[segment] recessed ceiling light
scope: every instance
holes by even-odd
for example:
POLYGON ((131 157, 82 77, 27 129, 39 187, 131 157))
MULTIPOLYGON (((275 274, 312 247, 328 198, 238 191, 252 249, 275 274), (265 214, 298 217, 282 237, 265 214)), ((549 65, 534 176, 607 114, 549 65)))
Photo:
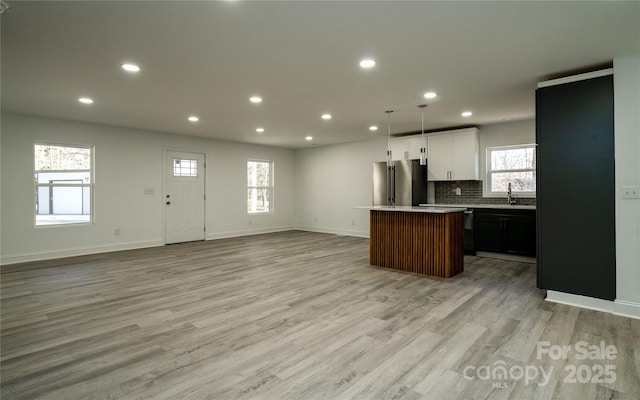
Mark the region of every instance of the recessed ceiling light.
POLYGON ((261 103, 263 99, 261 97, 257 96, 251 96, 249 100, 253 103, 261 103))
POLYGON ((473 115, 474 114, 470 111, 465 111, 461 113, 461 116, 465 117, 469 117, 473 115))
POLYGON ((377 131, 378 129, 378 127, 377 126, 373 126, 373 125, 369 127, 369 130, 372 131, 377 131))
POLYGON ((306 135, 305 140, 309 141, 313 140, 313 137, 311 136, 307 136, 306 135))
POLYGON ((437 94, 434 92, 428 92, 424 94, 424 97, 428 99, 432 99, 437 97, 437 94))
POLYGON ((121 65, 122 69, 129 72, 138 72, 140 71, 140 67, 134 64, 126 63, 121 65))
POLYGON ((359 65, 363 68, 371 68, 375 66, 376 64, 375 60, 371 59, 364 59, 360 61, 359 65))
POLYGON ((200 119, 196 116, 189 116, 188 119, 190 122, 198 122, 199 120, 200 119))
POLYGON ((256 132, 261 133, 262 133, 266 130, 264 128, 258 127, 260 128, 256 128, 256 132))
POLYGON ((85 97, 80 97, 82 98, 78 98, 78 101, 84 104, 93 104, 94 102, 91 98, 85 97))
POLYGON ((332 118, 331 114, 325 113, 326 114, 322 114, 321 118, 325 120, 330 120, 332 118))

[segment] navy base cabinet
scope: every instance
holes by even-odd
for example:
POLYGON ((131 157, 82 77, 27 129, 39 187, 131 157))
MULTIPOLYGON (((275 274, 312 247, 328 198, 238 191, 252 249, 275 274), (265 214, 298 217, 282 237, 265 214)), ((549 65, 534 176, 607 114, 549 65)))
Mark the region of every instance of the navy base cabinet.
POLYGON ((534 210, 479 209, 474 209, 474 215, 476 238, 476 250, 532 257, 536 257, 536 222, 534 210))

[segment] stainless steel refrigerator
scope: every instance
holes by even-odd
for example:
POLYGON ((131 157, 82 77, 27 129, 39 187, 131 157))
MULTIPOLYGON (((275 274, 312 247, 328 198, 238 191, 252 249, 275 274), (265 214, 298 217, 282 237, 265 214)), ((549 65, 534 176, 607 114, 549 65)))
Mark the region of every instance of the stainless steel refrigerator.
POLYGON ((373 205, 398 206, 417 206, 422 203, 427 203, 427 165, 421 166, 418 160, 402 160, 400 161, 394 161, 392 166, 387 166, 387 162, 379 162, 373 163, 373 205))

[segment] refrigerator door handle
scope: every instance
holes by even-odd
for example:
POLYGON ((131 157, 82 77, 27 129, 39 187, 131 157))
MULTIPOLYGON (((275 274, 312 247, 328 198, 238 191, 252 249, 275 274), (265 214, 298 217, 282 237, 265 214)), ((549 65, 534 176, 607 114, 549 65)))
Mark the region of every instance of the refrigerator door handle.
POLYGON ((392 198, 391 197, 391 183, 392 185, 391 178, 391 168, 393 167, 387 167, 387 205, 392 205, 391 202, 392 198))
POLYGON ((395 178, 396 180, 396 175, 395 166, 393 166, 392 169, 392 175, 391 179, 392 183, 392 192, 391 190, 392 198, 392 205, 395 206, 396 202, 396 184, 395 178))

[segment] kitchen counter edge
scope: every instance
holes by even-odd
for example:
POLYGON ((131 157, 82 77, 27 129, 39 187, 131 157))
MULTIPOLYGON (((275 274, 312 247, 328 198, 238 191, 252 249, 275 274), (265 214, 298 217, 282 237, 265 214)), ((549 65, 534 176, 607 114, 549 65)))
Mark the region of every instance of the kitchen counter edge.
POLYGON ((536 205, 519 205, 497 204, 441 204, 437 203, 433 204, 429 204, 421 204, 420 207, 463 207, 468 209, 472 208, 499 209, 536 210, 536 205))
POLYGON ((459 207, 443 207, 438 205, 437 207, 404 206, 357 206, 353 208, 356 209, 369 210, 376 211, 403 212, 433 213, 440 214, 462 212, 466 211, 466 208, 459 207))

